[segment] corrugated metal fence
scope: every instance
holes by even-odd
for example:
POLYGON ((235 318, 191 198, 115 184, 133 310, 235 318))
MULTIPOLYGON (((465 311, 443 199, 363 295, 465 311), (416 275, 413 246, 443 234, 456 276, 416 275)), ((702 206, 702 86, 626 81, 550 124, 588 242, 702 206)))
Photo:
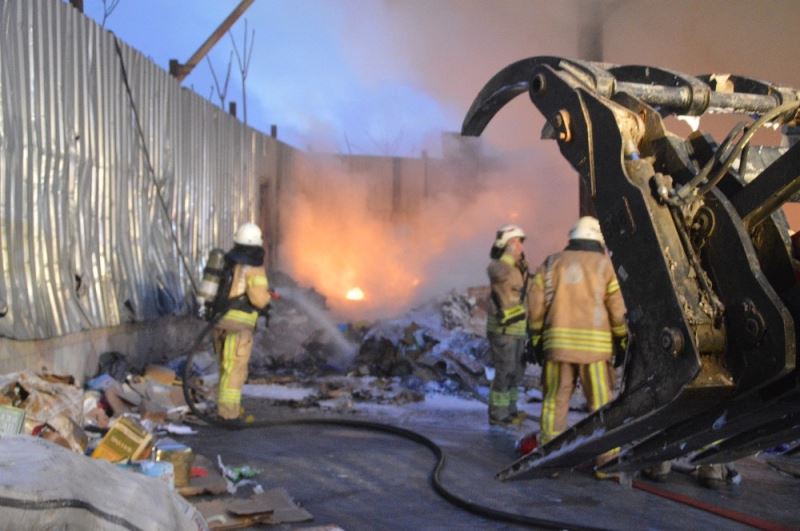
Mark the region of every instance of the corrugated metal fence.
POLYGON ((266 166, 270 138, 247 127, 189 90, 182 89, 165 71, 122 42, 117 54, 114 36, 60 0, 4 0, 0 2, 0 260, 0 298, 8 304, 9 313, 0 320, 0 335, 18 339, 46 338, 82 330, 153 318, 168 313, 185 311, 193 277, 197 280, 206 252, 213 246, 228 246, 236 224, 257 218, 260 167, 266 166), (122 64, 127 72, 134 105, 128 97, 122 73, 122 64), (184 269, 177 248, 185 254, 190 270, 184 269), (136 127, 134 104, 141 122, 142 136, 136 127), (159 203, 159 189, 165 203, 167 216, 159 203))

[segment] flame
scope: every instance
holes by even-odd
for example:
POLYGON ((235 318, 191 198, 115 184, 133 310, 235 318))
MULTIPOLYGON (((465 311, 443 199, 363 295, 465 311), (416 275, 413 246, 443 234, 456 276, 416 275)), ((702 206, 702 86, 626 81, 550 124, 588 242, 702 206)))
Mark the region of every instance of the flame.
MULTIPOLYGON (((536 233, 540 243, 540 254, 558 248, 572 219, 572 212, 557 201, 531 203, 532 194, 522 193, 530 187, 528 170, 519 172, 524 178, 511 175, 504 182, 514 185, 492 186, 463 197, 453 193, 432 195, 393 215, 386 188, 372 184, 379 176, 342 167, 336 160, 303 157, 293 160, 293 186, 284 203, 291 213, 284 226, 285 234, 280 247, 282 266, 301 286, 312 286, 326 297, 330 309, 338 318, 357 319, 388 317, 404 311, 423 300, 458 286, 479 285, 486 282, 485 266, 488 261, 487 251, 497 227, 512 221, 521 225, 530 233, 536 233), (539 231, 531 220, 534 215, 547 221, 539 231)), ((535 262, 539 257, 533 254, 528 258, 535 262)))
POLYGON ((347 300, 357 301, 362 300, 366 297, 364 293, 359 287, 354 287, 347 292, 345 296, 347 300))

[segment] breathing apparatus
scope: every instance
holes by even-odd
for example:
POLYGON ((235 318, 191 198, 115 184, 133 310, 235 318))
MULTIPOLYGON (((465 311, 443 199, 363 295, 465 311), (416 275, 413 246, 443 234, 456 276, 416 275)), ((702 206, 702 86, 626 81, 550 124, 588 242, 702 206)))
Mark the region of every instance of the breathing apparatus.
POLYGON ((203 275, 196 299, 198 304, 198 313, 202 318, 209 314, 208 310, 213 307, 219 292, 219 288, 223 277, 225 262, 225 254, 223 250, 219 248, 213 248, 209 253, 206 265, 203 270, 203 275))

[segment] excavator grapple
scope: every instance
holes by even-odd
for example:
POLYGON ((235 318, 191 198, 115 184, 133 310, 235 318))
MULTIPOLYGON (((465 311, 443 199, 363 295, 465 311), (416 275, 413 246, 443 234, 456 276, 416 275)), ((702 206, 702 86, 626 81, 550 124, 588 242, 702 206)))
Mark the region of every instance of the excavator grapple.
POLYGON ((800 383, 796 365, 800 296, 788 227, 781 206, 800 190, 800 143, 777 147, 752 145, 753 136, 764 126, 782 126, 787 141, 796 130, 800 97, 797 90, 734 75, 692 76, 650 66, 624 66, 538 56, 513 63, 495 75, 477 95, 463 122, 462 135, 479 136, 494 115, 513 98, 525 92, 546 119, 543 137, 557 140, 561 153, 577 171, 599 219, 625 302, 630 339, 618 398, 570 428, 536 452, 514 462, 497 474, 502 479, 541 475, 582 465, 617 447, 619 456, 602 467, 606 471, 634 471, 675 457, 688 456, 697 464, 726 462, 800 437, 800 383), (698 130, 684 138, 666 129, 666 116, 700 117, 708 113, 735 114, 742 119, 720 143, 698 130))

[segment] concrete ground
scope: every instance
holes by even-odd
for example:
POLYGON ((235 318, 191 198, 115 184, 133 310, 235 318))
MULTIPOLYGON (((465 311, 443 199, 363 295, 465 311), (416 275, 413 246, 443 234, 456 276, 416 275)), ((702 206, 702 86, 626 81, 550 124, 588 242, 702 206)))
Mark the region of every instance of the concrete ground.
MULTIPOLYGON (((448 503, 433 491, 428 480, 435 461, 429 449, 404 439, 385 434, 349 428, 302 425, 231 431, 215 427, 200 426, 198 435, 183 437, 182 441, 213 460, 219 454, 227 465, 250 465, 263 470, 257 478, 264 488, 283 487, 315 517, 314 522, 280 529, 335 525, 347 530, 370 529, 508 529, 519 527, 478 516, 448 503)), ((564 522, 564 527, 580 526, 610 529, 746 529, 743 524, 633 488, 608 481, 597 481, 587 472, 562 473, 557 479, 533 479, 500 483, 493 478, 495 473, 515 459, 514 442, 519 436, 538 427, 534 416, 539 404, 525 406, 532 416, 517 433, 487 427, 485 405, 477 401, 442 395, 429 395, 426 401, 400 406, 358 405, 346 417, 388 423, 419 432, 437 442, 448 455, 442 479, 447 488, 463 498, 495 509, 564 522)), ((739 463, 743 484, 714 491, 699 487, 690 476, 676 472, 657 487, 682 494, 709 504, 764 519, 789 528, 800 528, 799 480, 772 470, 761 458, 750 458, 739 463)), ((304 411, 269 406, 261 399, 246 399, 245 407, 258 418, 287 418, 333 416, 317 409, 304 411)))

